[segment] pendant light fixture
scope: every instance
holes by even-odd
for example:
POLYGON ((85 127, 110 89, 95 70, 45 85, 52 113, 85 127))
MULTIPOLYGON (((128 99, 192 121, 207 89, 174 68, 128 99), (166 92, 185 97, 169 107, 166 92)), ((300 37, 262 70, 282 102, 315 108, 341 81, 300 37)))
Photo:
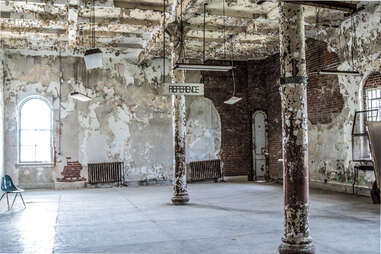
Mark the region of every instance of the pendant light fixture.
POLYGON ((331 70, 322 70, 318 72, 321 75, 346 75, 357 76, 361 76, 361 74, 357 71, 347 71, 331 70))
MULTIPOLYGON (((91 98, 85 94, 78 92, 80 85, 78 81, 78 75, 79 69, 78 71, 79 65, 77 61, 74 65, 75 70, 74 73, 74 82, 77 87, 74 91, 70 93, 70 97, 76 100, 83 102, 87 102, 91 100, 91 98)), ((88 78, 87 71, 85 71, 85 80, 83 80, 84 85, 88 84, 88 78)))
POLYGON ((232 36, 230 37, 231 43, 231 60, 232 74, 233 88, 233 92, 232 97, 225 101, 224 102, 225 104, 229 104, 231 105, 236 103, 242 100, 242 98, 238 97, 235 96, 236 91, 235 76, 234 66, 233 51, 233 43, 232 36))
MULTIPOLYGON (((358 71, 349 71, 331 70, 321 70, 317 72, 319 73, 317 74, 324 75, 345 75, 358 76, 362 76, 362 74, 358 71)), ((355 66, 354 61, 354 51, 356 47, 357 49, 357 45, 353 45, 356 43, 356 27, 353 16, 352 15, 351 20, 352 37, 351 52, 352 68, 356 67, 355 66)))
POLYGON ((70 95, 72 98, 83 102, 87 102, 91 100, 92 99, 88 96, 84 94, 77 92, 72 92, 70 95))
POLYGON ((103 66, 102 59, 102 52, 99 48, 95 48, 95 0, 91 0, 92 2, 91 16, 90 21, 91 41, 91 49, 86 50, 84 56, 87 71, 88 70, 97 68, 101 68, 103 66))
MULTIPOLYGON (((205 42, 206 18, 206 9, 207 3, 204 3, 204 11, 203 16, 204 14, 203 31, 203 63, 201 64, 178 63, 174 63, 173 70, 178 70, 199 71, 206 71, 221 72, 225 72, 229 71, 233 69, 233 66, 227 65, 223 65, 215 64, 211 65, 209 64, 205 64, 205 42)), ((183 48, 184 46, 184 34, 183 28, 181 30, 181 41, 183 48)), ((183 27, 182 20, 182 13, 181 15, 181 28, 182 26, 183 27)), ((225 24, 223 28, 225 32, 225 24)), ((224 51, 225 53, 225 48, 224 51)))

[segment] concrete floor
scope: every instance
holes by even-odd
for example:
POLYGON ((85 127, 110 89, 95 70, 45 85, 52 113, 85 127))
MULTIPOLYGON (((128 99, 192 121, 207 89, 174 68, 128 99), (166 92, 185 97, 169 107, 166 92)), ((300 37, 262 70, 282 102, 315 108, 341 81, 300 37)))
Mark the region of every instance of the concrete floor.
MULTIPOLYGON (((14 209, 8 213, 4 199, 0 204, 0 253, 151 253, 156 254, 179 253, 240 253, 275 254, 283 232, 282 213, 282 186, 250 183, 246 184, 221 183, 219 184, 195 184, 189 185, 191 204, 186 206, 172 206, 169 202, 172 191, 171 186, 156 186, 98 189, 87 189, 64 191, 28 191, 23 195, 27 205, 27 209, 22 208, 21 202, 17 201, 14 209)), ((311 195, 311 206, 310 229, 318 254, 340 253, 345 254, 373 254, 380 253, 380 206, 372 204, 369 198, 319 191, 313 191, 311 195)))

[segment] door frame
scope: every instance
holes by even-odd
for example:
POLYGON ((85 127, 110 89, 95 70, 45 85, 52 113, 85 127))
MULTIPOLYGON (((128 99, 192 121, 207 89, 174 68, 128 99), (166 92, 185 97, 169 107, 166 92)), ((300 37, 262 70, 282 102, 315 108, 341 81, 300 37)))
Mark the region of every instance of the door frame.
MULTIPOLYGON (((266 110, 262 109, 257 109, 253 111, 248 112, 250 113, 250 128, 251 134, 250 134, 251 160, 251 169, 248 175, 248 180, 251 181, 257 180, 256 174, 255 163, 254 146, 255 148, 254 139, 254 130, 253 126, 255 123, 255 115, 259 113, 263 113, 265 116, 265 144, 267 152, 269 147, 268 140, 268 116, 266 110)), ((269 178, 269 156, 266 156, 266 162, 265 180, 267 181, 269 178)))

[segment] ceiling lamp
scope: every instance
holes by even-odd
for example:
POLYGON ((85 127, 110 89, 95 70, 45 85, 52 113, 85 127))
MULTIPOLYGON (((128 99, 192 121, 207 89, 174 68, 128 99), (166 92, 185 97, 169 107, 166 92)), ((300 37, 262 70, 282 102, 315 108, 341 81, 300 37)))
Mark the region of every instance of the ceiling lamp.
MULTIPOLYGON (((236 89, 235 80, 235 75, 234 70, 232 70, 233 89, 233 92, 232 97, 225 101, 224 102, 225 104, 229 104, 231 105, 236 103, 242 100, 242 98, 238 97, 235 96, 236 89)), ((231 67, 233 68, 233 41, 232 44, 232 50, 231 59, 232 65, 231 67)))
POLYGON ((84 94, 77 92, 73 92, 70 94, 70 98, 71 96, 72 98, 83 102, 87 102, 91 100, 92 99, 88 96, 84 94))
POLYGON ((101 68, 103 66, 102 59, 102 51, 98 48, 94 48, 85 51, 84 60, 86 65, 86 69, 88 70, 97 68, 101 68))
POLYGON ((230 104, 231 105, 236 103, 242 100, 242 98, 233 96, 231 98, 223 102, 226 104, 230 104))
POLYGON ((91 36, 91 45, 92 49, 86 50, 84 56, 84 60, 86 65, 86 69, 88 70, 97 68, 101 68, 103 66, 102 59, 102 52, 99 48, 95 48, 95 0, 92 0, 92 11, 90 24, 91 36))
POLYGON ((346 75, 357 76, 361 76, 361 73, 357 71, 347 71, 331 70, 322 70, 318 72, 321 75, 346 75))
MULTIPOLYGON (((357 48, 357 42, 356 44, 357 39, 356 34, 356 27, 353 16, 351 18, 352 39, 351 48, 351 52, 352 68, 357 69, 359 68, 355 68, 354 56, 354 52, 357 48)), ((321 70, 317 72, 317 73, 321 75, 345 75, 358 76, 362 76, 362 74, 358 71, 350 71, 330 70, 321 70)))
POLYGON ((201 71, 209 71, 224 72, 229 71, 233 69, 233 67, 229 65, 230 66, 224 65, 217 65, 199 64, 194 64, 180 63, 176 63, 173 68, 175 70, 182 70, 201 71))
MULTIPOLYGON (((174 70, 178 70, 199 71, 206 71, 221 72, 225 72, 233 70, 233 66, 227 65, 223 65, 205 64, 205 46, 206 42, 205 38, 206 22, 205 18, 206 16, 206 9, 207 3, 204 3, 204 12, 203 33, 203 63, 201 64, 178 63, 174 64, 173 69, 174 70)), ((181 17, 181 46, 184 47, 184 36, 182 20, 182 15, 181 17)), ((224 26, 224 50, 225 48, 225 24, 224 26)), ((181 52, 185 52, 184 48, 181 52)))
POLYGON ((233 44, 234 46, 233 42, 232 37, 230 37, 231 47, 231 61, 232 73, 233 89, 233 93, 231 98, 223 102, 226 104, 230 104, 231 105, 236 103, 242 100, 242 98, 238 97, 235 96, 236 89, 235 78, 235 72, 233 68, 234 67, 233 50, 234 52, 233 44))

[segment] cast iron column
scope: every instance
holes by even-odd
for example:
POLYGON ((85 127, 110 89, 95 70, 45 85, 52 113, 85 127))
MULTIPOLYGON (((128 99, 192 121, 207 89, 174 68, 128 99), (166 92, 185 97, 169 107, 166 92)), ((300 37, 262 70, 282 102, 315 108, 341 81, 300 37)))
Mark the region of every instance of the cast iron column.
MULTIPOLYGON (((186 120, 185 95, 172 95, 172 121, 174 141, 174 164, 175 168, 174 177, 174 190, 172 200, 173 205, 183 205, 189 202, 189 196, 187 191, 186 170, 186 162, 185 158, 186 154, 185 149, 186 127, 186 120)), ((176 63, 181 51, 180 38, 180 24, 176 21, 169 24, 167 28, 171 33, 172 63, 172 67, 176 63)), ((185 70, 172 70, 172 83, 185 83, 185 70)))
POLYGON ((280 2, 280 62, 281 68, 280 87, 282 111, 282 132, 283 140, 282 144, 283 160, 283 181, 284 201, 285 231, 282 239, 282 243, 279 247, 279 253, 284 254, 309 254, 314 253, 314 248, 312 244, 312 239, 309 234, 308 209, 309 211, 309 179, 308 158, 307 105, 307 82, 305 48, 305 37, 303 8, 301 5, 284 2, 280 2))

